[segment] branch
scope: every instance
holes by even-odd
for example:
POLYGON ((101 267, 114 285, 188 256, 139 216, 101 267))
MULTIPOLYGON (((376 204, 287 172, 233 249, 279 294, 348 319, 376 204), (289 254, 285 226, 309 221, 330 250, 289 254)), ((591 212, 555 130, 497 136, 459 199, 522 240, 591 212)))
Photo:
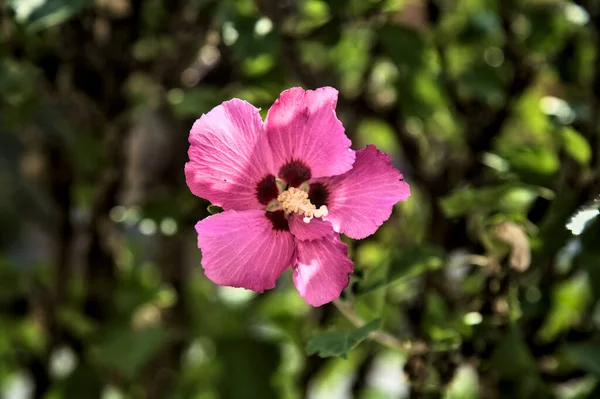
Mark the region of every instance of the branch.
MULTIPOLYGON (((410 341, 411 340, 402 341, 387 332, 381 331, 375 331, 369 334, 369 339, 370 339, 382 345, 393 349, 410 352, 410 354, 417 355, 429 352, 427 344, 410 341)), ((333 303, 338 309, 355 327, 360 328, 367 324, 365 322, 361 317, 356 314, 350 303, 338 299, 333 301, 333 303)))

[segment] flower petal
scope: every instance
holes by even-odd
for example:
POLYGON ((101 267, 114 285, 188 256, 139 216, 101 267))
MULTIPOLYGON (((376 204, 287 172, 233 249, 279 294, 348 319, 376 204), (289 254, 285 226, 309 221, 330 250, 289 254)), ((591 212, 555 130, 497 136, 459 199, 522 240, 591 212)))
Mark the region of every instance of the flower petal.
POLYGON ((258 184, 273 172, 271 155, 259 110, 247 102, 235 98, 216 107, 196 121, 191 129, 189 138, 190 146, 188 153, 190 161, 184 166, 187 184, 194 194, 224 208, 237 210, 256 209, 263 208, 258 193, 258 184))
POLYGON ((305 223, 302 216, 293 213, 288 220, 290 232, 293 234, 296 239, 304 241, 308 240, 309 241, 321 238, 327 235, 331 235, 335 234, 331 223, 318 218, 313 218, 309 223, 305 223))
POLYGON ((403 179, 402 175, 392 164, 391 158, 386 154, 380 151, 374 145, 370 145, 365 148, 356 152, 356 160, 351 171, 339 176, 320 180, 327 191, 327 202, 328 214, 324 219, 332 223, 334 230, 355 239, 362 239, 374 233, 390 216, 394 204, 409 197, 410 193, 410 187, 403 179))
MULTIPOLYGON (((306 180, 319 177, 338 175, 351 169, 355 157, 354 152, 350 150, 351 141, 346 137, 343 126, 336 116, 335 109, 337 103, 338 91, 330 87, 324 87, 313 91, 295 87, 282 92, 279 98, 269 110, 265 123, 268 140, 273 152, 274 166, 279 172, 279 177, 283 178, 295 171, 306 180), (309 170, 308 177, 302 167, 304 163, 309 170)), ((294 186, 300 183, 287 181, 294 186)), ((290 180, 295 180, 297 176, 292 176, 290 180)))
POLYGON ((353 262, 347 257, 348 249, 347 245, 340 240, 339 235, 334 235, 311 241, 302 241, 296 240, 297 250, 297 265, 294 271, 293 278, 294 283, 301 296, 310 304, 314 306, 320 306, 338 298, 343 290, 348 284, 350 275, 353 271, 353 262))
POLYGON ((276 230, 272 222, 265 216, 265 212, 260 210, 251 210, 239 212, 230 210, 214 215, 202 220, 196 224, 196 230, 198 234, 198 245, 202 252, 202 265, 208 278, 216 284, 234 287, 241 287, 258 292, 275 287, 276 281, 283 271, 290 267, 294 261, 295 246, 293 237, 288 231, 276 230))

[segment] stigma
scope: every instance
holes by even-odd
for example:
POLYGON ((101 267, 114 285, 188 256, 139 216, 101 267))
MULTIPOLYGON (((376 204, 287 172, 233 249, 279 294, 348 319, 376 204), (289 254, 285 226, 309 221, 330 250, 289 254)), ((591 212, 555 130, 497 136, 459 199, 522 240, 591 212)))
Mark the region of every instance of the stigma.
POLYGON ((291 186, 288 190, 282 192, 278 195, 277 199, 286 215, 293 213, 297 213, 302 216, 304 216, 303 221, 308 224, 314 217, 318 218, 327 216, 328 212, 327 208, 324 204, 318 208, 310 202, 307 191, 302 190, 291 186))

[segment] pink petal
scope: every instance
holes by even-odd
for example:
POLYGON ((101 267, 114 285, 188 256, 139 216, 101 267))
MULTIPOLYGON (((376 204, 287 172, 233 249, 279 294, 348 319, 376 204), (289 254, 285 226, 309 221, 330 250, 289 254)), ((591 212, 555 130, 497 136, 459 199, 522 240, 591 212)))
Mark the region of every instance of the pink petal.
POLYGON ((290 232, 293 234, 296 239, 304 241, 309 240, 309 241, 321 238, 327 235, 331 235, 335 234, 331 223, 314 217, 309 223, 305 223, 302 216, 293 213, 288 220, 290 232))
MULTIPOLYGON (((273 152, 274 166, 279 172, 279 176, 283 178, 285 174, 281 168, 292 163, 292 169, 298 169, 298 162, 309 169, 308 177, 301 171, 295 171, 302 176, 301 182, 313 178, 342 174, 351 168, 355 157, 354 152, 350 150, 351 141, 346 137, 342 123, 336 117, 335 108, 337 103, 338 91, 330 87, 324 87, 313 91, 295 87, 281 93, 280 97, 269 110, 265 123, 268 139, 273 152)), ((291 185, 298 186, 289 181, 291 185)))
POLYGON ((310 304, 314 306, 320 306, 338 298, 343 290, 348 284, 350 275, 353 271, 353 262, 347 257, 348 247, 340 239, 338 234, 313 241, 302 241, 296 240, 298 261, 293 276, 294 283, 301 296, 310 304))
POLYGON ((257 210, 251 210, 239 212, 231 210, 211 216, 197 223, 195 227, 198 234, 198 245, 202 252, 202 265, 208 278, 216 284, 235 287, 241 287, 258 292, 275 287, 276 281, 283 271, 292 265, 295 249, 293 236, 287 231, 275 230, 272 223, 265 215, 265 211, 257 210))
POLYGON ((334 230, 355 239, 362 239, 374 233, 390 216, 394 204, 409 197, 410 193, 410 187, 403 179, 402 174, 392 165, 390 157, 370 144, 366 148, 356 152, 356 159, 352 170, 340 176, 322 179, 321 181, 328 191, 327 198, 328 215, 324 219, 332 223, 334 230))
POLYGON ((188 186, 194 194, 226 209, 243 210, 264 208, 257 195, 257 184, 267 176, 272 174, 272 161, 268 144, 259 110, 247 102, 234 98, 216 107, 196 121, 191 129, 189 138, 190 146, 188 153, 190 161, 185 165, 185 173, 188 186))

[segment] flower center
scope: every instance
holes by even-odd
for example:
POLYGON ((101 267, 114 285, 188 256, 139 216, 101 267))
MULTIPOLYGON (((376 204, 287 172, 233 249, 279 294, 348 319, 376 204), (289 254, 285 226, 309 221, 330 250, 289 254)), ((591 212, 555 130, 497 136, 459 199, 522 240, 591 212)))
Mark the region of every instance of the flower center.
POLYGON ((304 216, 303 221, 308 224, 313 217, 318 217, 316 218, 327 216, 328 212, 326 205, 322 205, 318 208, 310 202, 307 192, 303 190, 293 187, 289 187, 288 190, 282 192, 278 195, 277 199, 286 215, 293 213, 297 213, 304 216))

